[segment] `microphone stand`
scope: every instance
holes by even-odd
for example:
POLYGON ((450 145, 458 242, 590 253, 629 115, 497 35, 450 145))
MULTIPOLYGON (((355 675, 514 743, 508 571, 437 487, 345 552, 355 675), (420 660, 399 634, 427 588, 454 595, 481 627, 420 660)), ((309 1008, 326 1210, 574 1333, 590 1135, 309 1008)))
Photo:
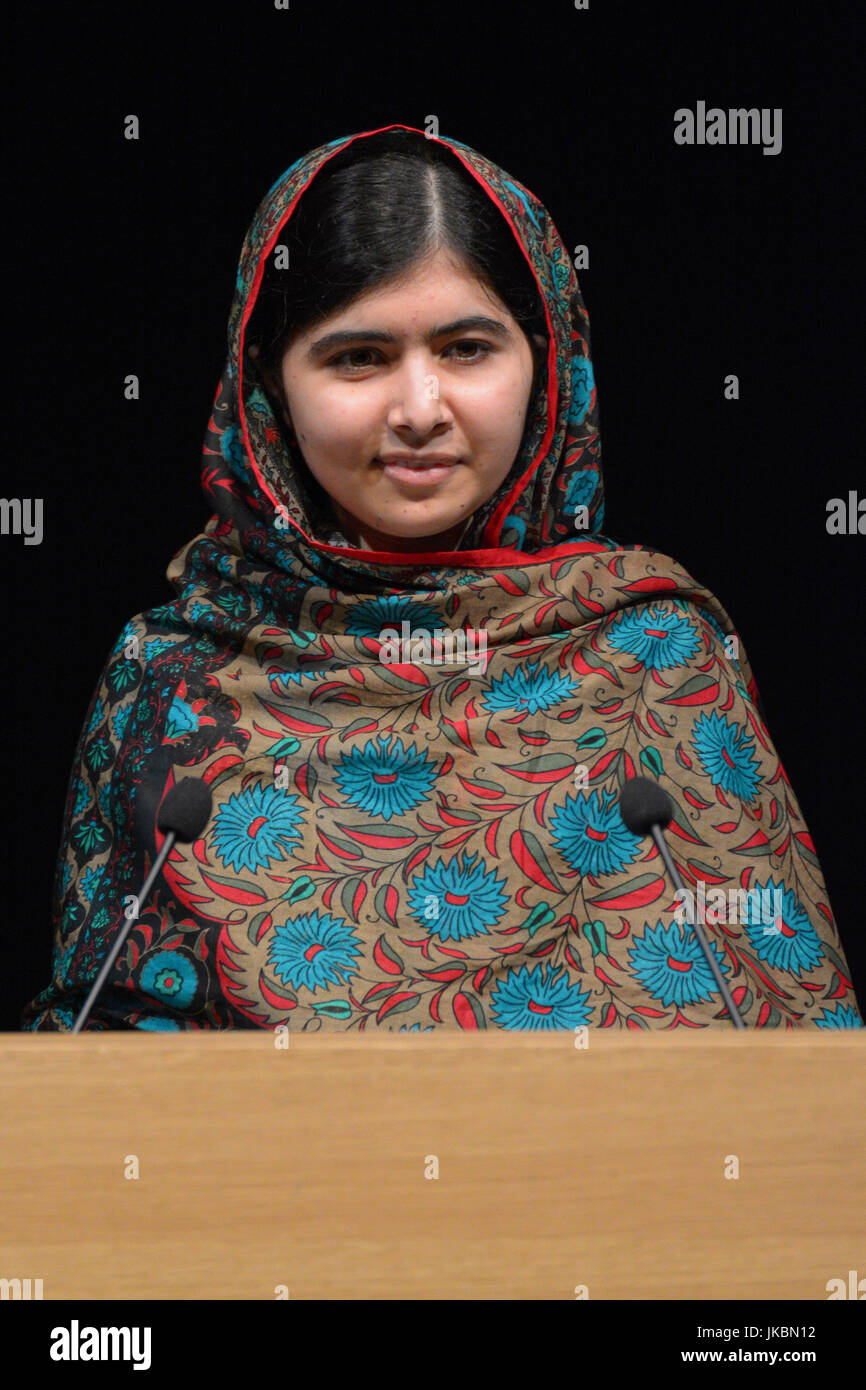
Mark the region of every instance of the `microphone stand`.
MULTIPOLYGON (((734 1002, 727 983, 722 974, 704 930, 704 925, 699 920, 700 915, 696 904, 695 919, 693 925, 695 933, 733 1023, 736 1028, 745 1029, 746 1025, 734 1002)), ((651 823, 650 832, 662 858, 666 869, 676 888, 685 894, 687 891, 664 838, 661 827, 658 823, 651 823)))
MULTIPOLYGON (((73 1035, 80 1032, 100 991, 108 976, 123 946, 132 927, 140 915, 139 911, 127 918, 118 933, 115 942, 106 957, 72 1030, 73 1035)), ((137 906, 146 900, 177 838, 175 830, 167 830, 164 840, 136 900, 137 906)))

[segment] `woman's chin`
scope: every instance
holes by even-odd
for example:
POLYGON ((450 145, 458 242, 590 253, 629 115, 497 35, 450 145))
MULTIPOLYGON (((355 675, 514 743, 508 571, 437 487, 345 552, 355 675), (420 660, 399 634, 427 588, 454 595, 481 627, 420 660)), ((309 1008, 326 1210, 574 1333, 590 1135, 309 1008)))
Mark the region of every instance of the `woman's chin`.
POLYGON ((361 524, 360 529, 372 549, 397 550, 434 551, 438 549, 452 549, 464 528, 469 514, 464 514, 457 518, 445 518, 439 523, 420 523, 414 526, 396 523, 391 528, 385 521, 380 519, 374 530, 361 524))

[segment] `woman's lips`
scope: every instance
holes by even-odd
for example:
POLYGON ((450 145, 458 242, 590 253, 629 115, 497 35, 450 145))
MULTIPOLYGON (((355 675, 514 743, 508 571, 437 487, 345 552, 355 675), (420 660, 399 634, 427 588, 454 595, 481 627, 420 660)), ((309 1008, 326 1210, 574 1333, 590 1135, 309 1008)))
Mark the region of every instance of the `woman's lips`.
POLYGON ((393 480, 416 487, 428 486, 447 478, 457 465, 456 462, 434 462, 423 464, 412 464, 397 462, 383 463, 383 469, 386 475, 393 480))

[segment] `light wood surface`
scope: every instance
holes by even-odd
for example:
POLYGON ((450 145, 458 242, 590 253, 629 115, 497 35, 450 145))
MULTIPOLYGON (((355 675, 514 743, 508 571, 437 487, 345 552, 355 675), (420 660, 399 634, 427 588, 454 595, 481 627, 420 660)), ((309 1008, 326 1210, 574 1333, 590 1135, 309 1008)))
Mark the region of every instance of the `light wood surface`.
POLYGON ((5 1035, 0 1039, 0 1277, 42 1279, 44 1299, 274 1299, 284 1285, 290 1298, 571 1299, 585 1285, 590 1299, 828 1299, 827 1280, 866 1273, 866 1031, 632 1036, 590 1030, 585 1050, 567 1033, 290 1035, 283 1049, 272 1033, 5 1035), (140 1176, 128 1178, 132 1155, 140 1176))

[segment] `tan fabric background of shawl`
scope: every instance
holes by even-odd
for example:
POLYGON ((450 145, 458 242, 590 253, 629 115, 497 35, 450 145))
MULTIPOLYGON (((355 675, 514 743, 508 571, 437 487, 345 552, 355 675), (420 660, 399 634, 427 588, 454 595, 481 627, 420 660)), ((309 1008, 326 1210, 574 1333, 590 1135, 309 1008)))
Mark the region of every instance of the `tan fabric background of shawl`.
POLYGON ((132 619, 114 646, 88 712, 70 783, 55 893, 54 979, 24 1013, 25 1028, 68 1029, 154 848, 155 803, 179 777, 205 776, 214 791, 214 817, 200 842, 173 850, 165 880, 135 926, 90 1027, 355 1029, 730 1026, 692 936, 673 921, 674 898, 653 845, 627 835, 614 804, 626 776, 657 776, 678 805, 669 841, 687 882, 719 889, 776 889, 783 908, 768 930, 762 920, 719 920, 710 935, 749 1026, 863 1026, 813 842, 761 715, 746 651, 729 656, 734 627, 719 602, 668 557, 601 537, 602 480, 588 319, 568 255, 544 208, 521 184, 460 142, 447 142, 502 209, 533 266, 548 309, 551 343, 548 389, 507 483, 478 516, 470 551, 405 558, 326 546, 317 536, 292 459, 243 343, 266 258, 302 189, 331 154, 359 136, 332 142, 296 163, 266 196, 244 245, 230 323, 230 352, 204 446, 203 485, 216 514, 168 567, 179 600, 132 619), (455 661, 382 662, 380 632, 407 619, 413 630, 462 629, 485 634, 489 652, 480 672, 455 661), (569 510, 587 500, 593 534, 576 539, 569 510))

